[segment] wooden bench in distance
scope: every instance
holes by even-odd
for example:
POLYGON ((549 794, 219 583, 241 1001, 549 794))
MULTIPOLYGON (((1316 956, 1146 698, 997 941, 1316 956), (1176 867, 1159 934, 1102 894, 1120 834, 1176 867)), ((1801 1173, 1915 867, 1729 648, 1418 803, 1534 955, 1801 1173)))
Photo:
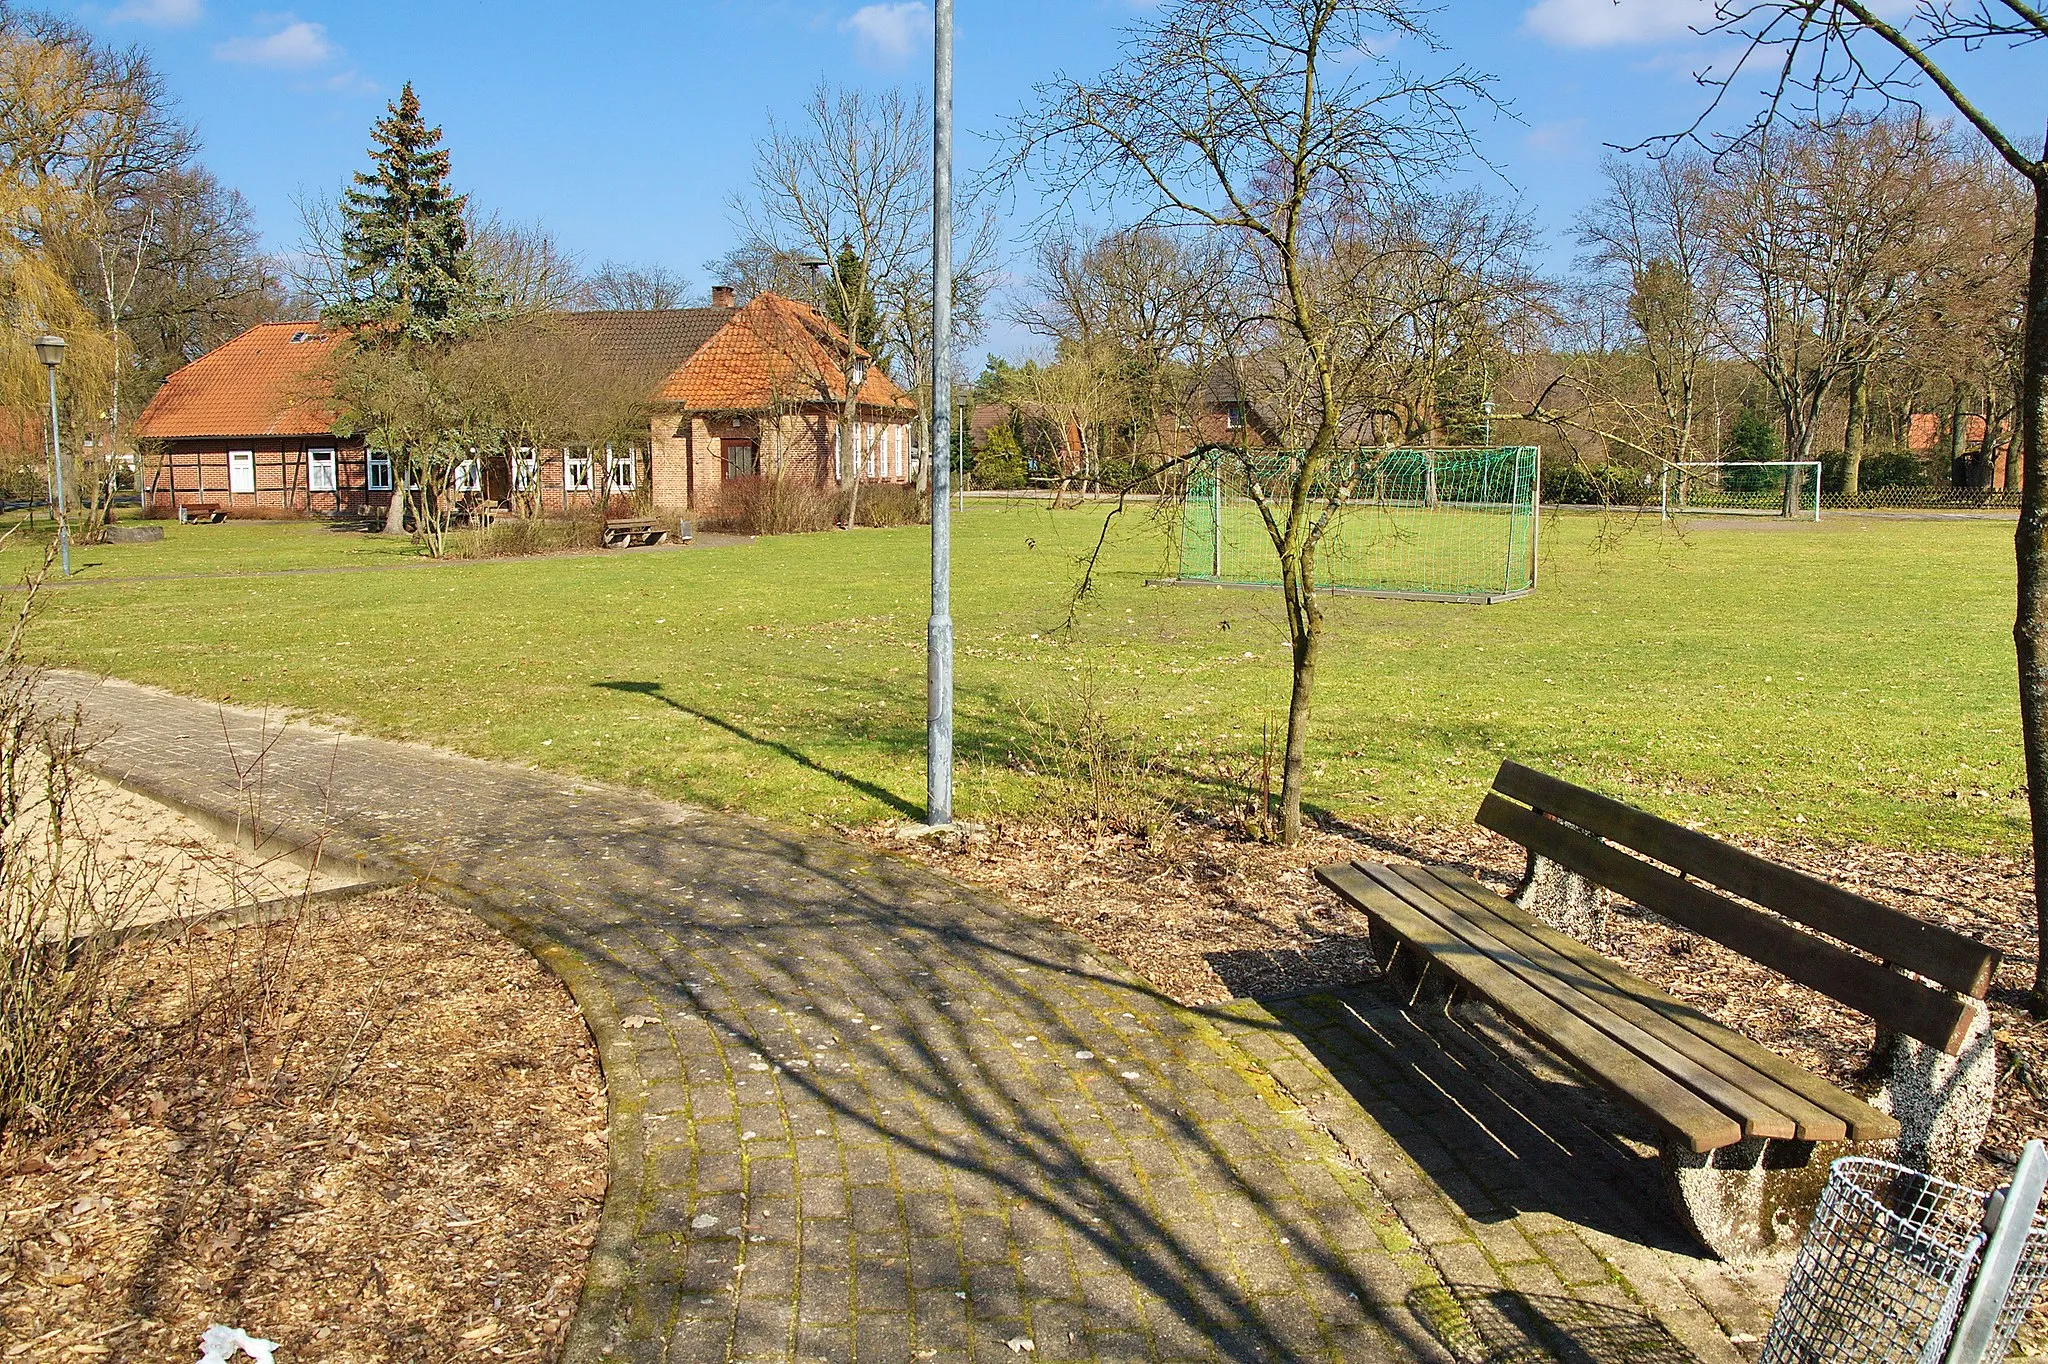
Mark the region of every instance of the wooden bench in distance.
POLYGON ((670 533, 666 525, 652 518, 616 518, 606 520, 603 539, 606 547, 622 547, 665 543, 670 533))
POLYGON ((187 524, 214 524, 225 520, 225 509, 218 504, 208 503, 180 504, 178 511, 180 521, 187 524))
MULTIPOLYGON (((1832 1159, 1850 1149, 1925 1156, 1928 1130, 1947 1124, 1949 1146, 1981 1142, 1994 1070, 1983 998, 1999 957, 1992 948, 1566 782, 1506 762, 1477 818, 1530 852, 1531 870, 1518 905, 1455 871, 1349 862, 1319 868, 1317 878, 1366 913, 1381 969, 1410 1005, 1446 1006, 1459 995, 1480 999, 1650 1120, 1660 1132, 1664 1169, 1680 1210, 1706 1246, 1728 1259, 1789 1253, 1810 1217, 1832 1159), (1875 1106, 1783 1059, 1630 972, 1526 909, 1546 876, 1581 877, 1859 1011, 1876 1023, 1887 1082, 1875 1106), (1943 1094, 1955 1108, 1962 1074, 1982 1081, 1973 1111, 1937 1113, 1920 1100, 1943 1094)), ((1574 893, 1551 899, 1583 904, 1591 897, 1574 893)))

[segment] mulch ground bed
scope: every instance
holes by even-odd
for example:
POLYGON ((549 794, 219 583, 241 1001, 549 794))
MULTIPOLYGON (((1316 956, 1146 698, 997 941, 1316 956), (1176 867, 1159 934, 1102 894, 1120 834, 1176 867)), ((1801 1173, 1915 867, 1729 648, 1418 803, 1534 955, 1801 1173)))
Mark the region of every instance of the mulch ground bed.
MULTIPOLYGON (((999 891, 1021 907, 1073 931, 1185 1005, 1282 994, 1376 978, 1364 918, 1311 880, 1313 866, 1354 857, 1457 865, 1504 893, 1520 880, 1525 858, 1520 848, 1476 826, 1392 825, 1375 829, 1321 828, 1290 849, 1252 841, 1214 825, 1182 820, 1150 839, 1065 826, 999 824, 971 838, 948 843, 899 841, 887 826, 862 832, 867 841, 921 858, 957 877, 999 891)), ((2029 868, 2011 859, 1735 840, 1755 852, 1992 944, 2005 954, 1991 997, 2003 1068, 1994 1123, 1973 1178, 1985 1188, 2003 1182, 2024 1139, 2048 1134, 2048 1031, 2020 1007, 2035 969, 2029 868)), ((1617 905, 1594 947, 1777 1052, 1856 1092, 1870 1090, 1861 1074, 1873 1038, 1867 1019, 1738 955, 1626 905, 1617 905)))
POLYGON ((136 996, 129 1055, 147 1054, 113 1096, 64 1141, 0 1146, 0 1356, 191 1363, 208 1324, 228 1324, 281 1344, 280 1360, 554 1359, 579 1293, 606 1179, 603 1087, 590 1038, 568 994, 539 964, 466 913, 411 890, 310 907, 286 923, 125 949, 117 970, 136 996), (174 1026, 204 1002, 199 1026, 174 1026))

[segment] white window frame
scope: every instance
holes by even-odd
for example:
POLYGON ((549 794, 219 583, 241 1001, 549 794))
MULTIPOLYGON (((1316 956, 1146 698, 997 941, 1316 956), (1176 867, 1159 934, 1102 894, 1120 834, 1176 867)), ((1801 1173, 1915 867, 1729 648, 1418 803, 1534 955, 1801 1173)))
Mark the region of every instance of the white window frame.
POLYGON ((511 459, 511 483, 513 491, 523 493, 531 491, 537 479, 538 462, 535 450, 530 447, 521 447, 513 451, 511 459))
POLYGON ((256 490, 254 450, 228 450, 227 455, 228 463, 229 495, 241 494, 254 495, 256 490))
POLYGON ((637 490, 638 448, 630 445, 623 454, 616 453, 612 446, 607 446, 607 486, 611 491, 632 492, 637 490))
POLYGON ((394 466, 390 453, 372 450, 367 452, 366 489, 372 492, 381 491, 388 492, 394 489, 394 466))
POLYGON ((336 451, 333 447, 314 447, 307 450, 307 489, 309 493, 334 493, 338 491, 338 471, 336 451))
POLYGON ((590 446, 563 449, 563 488, 565 492, 594 492, 594 468, 590 446), (576 476, 576 472, 580 467, 581 473, 580 481, 576 476))
POLYGON ((483 488, 483 471, 480 457, 473 452, 469 457, 455 464, 450 477, 450 491, 457 493, 480 493, 483 488))

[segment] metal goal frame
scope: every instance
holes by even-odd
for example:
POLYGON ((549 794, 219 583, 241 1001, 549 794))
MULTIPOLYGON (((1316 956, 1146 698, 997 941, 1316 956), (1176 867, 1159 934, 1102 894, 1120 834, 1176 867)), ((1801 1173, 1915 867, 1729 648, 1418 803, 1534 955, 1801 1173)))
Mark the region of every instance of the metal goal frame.
MULTIPOLYGON (((1678 514, 1703 515, 1772 516, 1820 521, 1822 464, 1819 460, 1783 460, 1773 461, 1737 460, 1733 461, 1663 461, 1660 476, 1660 518, 1668 521, 1678 514), (1718 479, 1725 479, 1726 471, 1749 469, 1784 470, 1796 501, 1799 483, 1806 479, 1812 514, 1787 511, 1781 493, 1778 507, 1696 503, 1689 497, 1691 471, 1710 473, 1718 479)), ((1718 481, 1713 486, 1717 492, 1726 485, 1718 481)))

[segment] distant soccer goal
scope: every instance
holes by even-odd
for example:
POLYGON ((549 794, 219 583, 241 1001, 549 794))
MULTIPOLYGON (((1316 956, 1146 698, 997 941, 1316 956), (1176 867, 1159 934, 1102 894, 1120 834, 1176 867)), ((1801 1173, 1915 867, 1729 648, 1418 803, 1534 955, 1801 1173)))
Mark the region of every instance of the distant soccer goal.
POLYGON ((1819 521, 1822 465, 1817 461, 1726 461, 1666 463, 1661 474, 1660 504, 1663 517, 1721 514, 1775 516, 1819 521))
MULTIPOLYGON (((1330 516, 1315 553, 1314 578, 1319 587, 1338 592, 1461 602, 1498 602, 1527 594, 1537 579, 1539 452, 1534 446, 1481 449, 1367 449, 1342 452, 1331 459, 1314 489, 1314 516, 1330 516)), ((1278 561, 1258 497, 1285 499, 1300 452, 1213 452, 1194 462, 1181 517, 1177 583, 1254 587, 1278 585, 1278 561)), ((1273 510, 1284 522, 1284 501, 1273 510)))

